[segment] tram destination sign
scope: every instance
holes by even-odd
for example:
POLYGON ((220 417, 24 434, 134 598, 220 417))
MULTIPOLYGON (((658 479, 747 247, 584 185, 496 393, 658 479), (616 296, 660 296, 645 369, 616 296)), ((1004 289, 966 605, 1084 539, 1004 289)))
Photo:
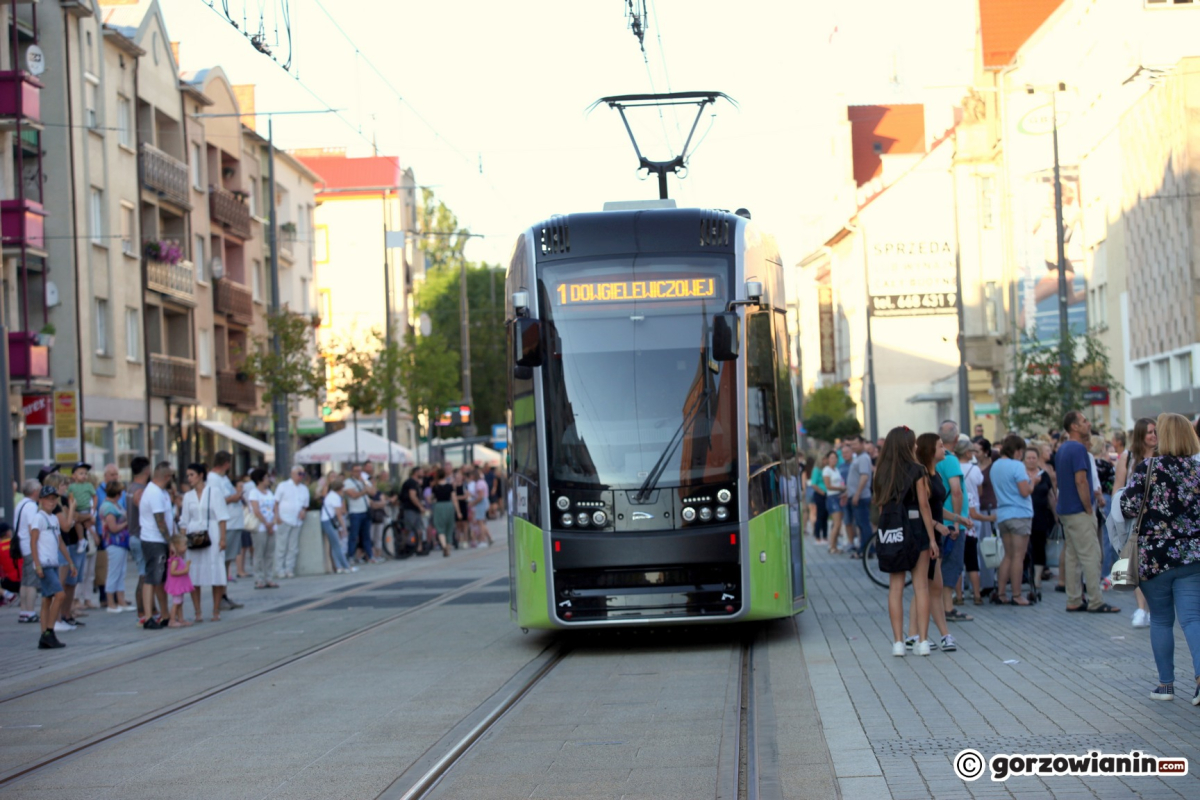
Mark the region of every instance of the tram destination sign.
POLYGON ((712 277, 698 277, 624 281, 570 281, 561 283, 556 287, 555 297, 559 306, 598 303, 616 303, 643 300, 661 301, 717 298, 718 291, 717 280, 712 277))
POLYGON ((956 292, 926 292, 926 293, 871 295, 871 315, 880 318, 886 317, 948 315, 956 314, 956 292))

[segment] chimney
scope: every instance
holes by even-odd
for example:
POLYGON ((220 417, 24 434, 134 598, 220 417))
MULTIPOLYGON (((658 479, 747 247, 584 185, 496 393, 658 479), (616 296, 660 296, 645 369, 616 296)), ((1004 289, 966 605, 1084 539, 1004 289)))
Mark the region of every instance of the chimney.
POLYGON ((255 110, 255 84, 250 84, 234 85, 232 89, 242 115, 240 122, 253 130, 257 131, 257 118, 254 114, 255 110))

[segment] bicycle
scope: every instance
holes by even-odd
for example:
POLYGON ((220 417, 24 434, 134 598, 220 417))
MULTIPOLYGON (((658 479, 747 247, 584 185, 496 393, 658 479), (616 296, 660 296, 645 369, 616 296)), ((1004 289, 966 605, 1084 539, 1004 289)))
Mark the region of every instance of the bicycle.
MULTIPOLYGON (((861 560, 869 579, 880 587, 890 588, 890 574, 879 569, 878 560, 875 556, 875 548, 878 543, 879 534, 877 530, 868 543, 864 556, 861 560)), ((910 586, 912 582, 911 573, 906 573, 905 587, 910 586)))

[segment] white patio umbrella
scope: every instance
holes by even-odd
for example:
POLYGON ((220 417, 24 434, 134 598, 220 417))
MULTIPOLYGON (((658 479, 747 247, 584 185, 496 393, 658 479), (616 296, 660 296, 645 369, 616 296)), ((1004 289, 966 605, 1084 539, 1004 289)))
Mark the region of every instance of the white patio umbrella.
MULTIPOLYGON (((446 461, 455 467, 463 466, 464 450, 460 439, 446 439, 444 440, 434 440, 433 444, 443 446, 446 461)), ((473 462, 486 465, 491 464, 499 467, 504 465, 504 457, 500 452, 481 444, 474 444, 472 448, 473 462)), ((417 448, 417 459, 422 464, 429 464, 429 444, 420 444, 417 448)))
POLYGON ((416 464, 415 454, 409 449, 392 442, 377 434, 366 430, 348 427, 321 438, 297 451, 295 458, 296 462, 302 464, 344 463, 368 461, 383 463, 393 462, 407 466, 416 464))

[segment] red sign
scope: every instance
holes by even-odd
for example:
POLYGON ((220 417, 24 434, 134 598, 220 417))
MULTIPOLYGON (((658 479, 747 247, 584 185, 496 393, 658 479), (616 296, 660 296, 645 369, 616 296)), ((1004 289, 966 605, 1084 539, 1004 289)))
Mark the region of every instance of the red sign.
POLYGON ((51 395, 28 395, 23 398, 23 417, 26 426, 49 426, 52 422, 51 410, 52 411, 51 395))

